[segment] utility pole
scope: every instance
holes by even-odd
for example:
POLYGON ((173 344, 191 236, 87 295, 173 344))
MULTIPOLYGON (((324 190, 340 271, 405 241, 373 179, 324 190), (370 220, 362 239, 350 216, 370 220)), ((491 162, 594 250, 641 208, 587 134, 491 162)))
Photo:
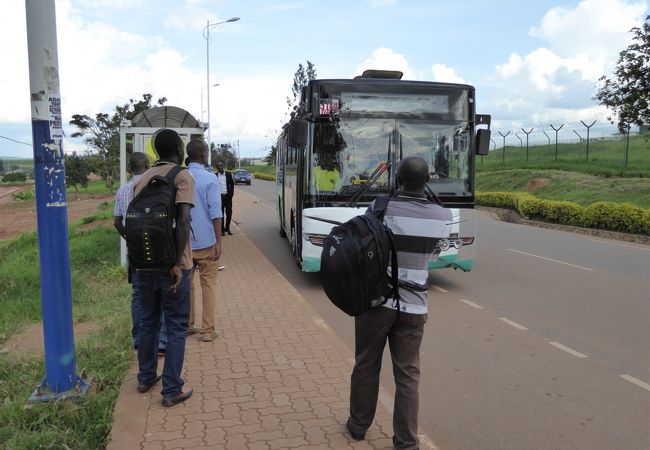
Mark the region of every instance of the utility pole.
POLYGON ((44 402, 63 399, 76 398, 87 393, 88 384, 76 374, 76 360, 73 334, 70 265, 64 161, 61 104, 59 79, 55 8, 55 0, 26 0, 26 26, 27 30, 35 185, 39 252, 42 314, 44 337, 45 378, 29 398, 29 402, 44 402))
POLYGON ((551 128, 555 131, 555 158, 556 162, 558 159, 558 133, 562 128, 564 125, 565 124, 560 125, 559 128, 556 129, 554 125, 550 124, 551 128))
POLYGON ((529 135, 534 129, 535 128, 531 128, 528 132, 522 128, 521 127, 522 133, 523 131, 526 135, 526 161, 528 164, 529 156, 529 135))

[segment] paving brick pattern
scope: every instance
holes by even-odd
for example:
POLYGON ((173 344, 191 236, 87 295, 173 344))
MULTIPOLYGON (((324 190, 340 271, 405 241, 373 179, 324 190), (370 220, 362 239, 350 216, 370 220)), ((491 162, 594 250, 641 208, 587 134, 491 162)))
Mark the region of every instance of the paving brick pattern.
POLYGON ((218 275, 217 326, 220 336, 211 343, 200 342, 192 336, 188 337, 184 373, 188 386, 194 388, 194 395, 186 402, 171 408, 162 408, 159 385, 146 394, 135 393, 137 367, 133 367, 126 378, 116 406, 115 420, 109 448, 113 450, 201 449, 263 450, 280 449, 392 449, 392 418, 386 408, 379 404, 376 418, 364 441, 354 442, 346 431, 352 352, 323 323, 317 313, 244 234, 241 229, 235 229, 235 234, 224 239, 222 264, 227 268, 218 275))

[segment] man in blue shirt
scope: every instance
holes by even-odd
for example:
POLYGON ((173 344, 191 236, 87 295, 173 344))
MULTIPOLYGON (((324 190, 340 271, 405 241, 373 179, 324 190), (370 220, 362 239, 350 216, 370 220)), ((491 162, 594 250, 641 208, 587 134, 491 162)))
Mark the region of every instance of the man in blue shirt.
MULTIPOLYGON (((199 272, 202 295, 202 325, 200 329, 200 340, 206 342, 213 341, 217 336, 215 329, 216 287, 216 280, 218 269, 218 260, 221 254, 221 241, 218 236, 222 225, 222 217, 221 192, 217 178, 204 167, 207 157, 208 148, 204 141, 199 139, 192 139, 186 147, 189 163, 188 168, 195 180, 194 193, 194 207, 191 212, 191 223, 192 231, 191 235, 192 257, 195 266, 191 273, 191 286, 193 286, 194 275, 197 268, 199 272)), ((195 289, 190 289, 190 313, 188 334, 192 334, 196 331, 194 327, 196 306, 196 294, 195 289)))

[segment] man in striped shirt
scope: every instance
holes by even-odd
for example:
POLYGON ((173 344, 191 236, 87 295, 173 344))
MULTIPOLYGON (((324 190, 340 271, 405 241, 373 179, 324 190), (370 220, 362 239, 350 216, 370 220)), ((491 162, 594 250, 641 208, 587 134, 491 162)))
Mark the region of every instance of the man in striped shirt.
POLYGON ((429 167, 424 159, 412 156, 404 158, 398 167, 396 177, 400 190, 388 205, 384 220, 394 233, 399 269, 399 291, 401 298, 399 303, 390 298, 384 305, 373 308, 355 318, 355 364, 351 378, 350 415, 347 424, 348 431, 355 440, 362 440, 374 418, 378 396, 382 355, 387 340, 389 344, 396 387, 393 423, 394 430, 393 443, 396 449, 418 449, 417 428, 420 368, 419 351, 427 316, 428 262, 438 254, 437 243, 442 238, 449 238, 452 218, 451 211, 429 201, 425 194, 425 186, 429 179, 429 167))

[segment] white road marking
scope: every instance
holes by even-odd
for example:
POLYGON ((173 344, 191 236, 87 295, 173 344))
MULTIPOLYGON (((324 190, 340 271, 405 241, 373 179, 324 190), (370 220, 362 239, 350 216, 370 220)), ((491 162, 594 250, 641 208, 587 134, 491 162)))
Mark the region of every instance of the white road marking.
POLYGON ((528 330, 528 328, 518 323, 504 317, 502 317, 499 319, 517 329, 522 330, 528 330))
POLYGON ((586 355, 570 348, 564 345, 554 341, 550 341, 549 344, 574 356, 578 358, 588 358, 588 355, 586 355))
POLYGON ((448 293, 449 291, 443 288, 436 285, 431 285, 432 288, 437 291, 441 293, 448 293))
POLYGON ((650 391, 650 384, 648 384, 636 378, 626 374, 622 374, 624 375, 620 375, 621 378, 634 384, 648 391, 650 391))
POLYGON ((554 262, 565 265, 588 271, 594 271, 594 269, 577 265, 562 261, 533 254, 513 249, 506 249, 509 251, 526 255, 544 260, 554 262))
POLYGON ((483 309, 483 307, 475 303, 465 299, 460 299, 461 302, 465 303, 470 306, 477 309, 483 309))

